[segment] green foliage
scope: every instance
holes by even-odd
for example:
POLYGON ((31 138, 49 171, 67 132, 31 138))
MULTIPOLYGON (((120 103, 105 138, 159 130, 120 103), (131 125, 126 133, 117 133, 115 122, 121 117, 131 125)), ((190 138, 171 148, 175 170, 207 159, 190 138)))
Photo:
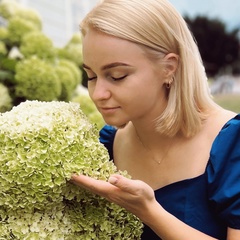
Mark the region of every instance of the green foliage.
MULTIPOLYGON (((69 183, 72 173, 85 174, 98 179, 107 180, 110 175, 117 172, 116 167, 109 159, 107 149, 99 142, 98 130, 89 122, 77 103, 25 101, 10 111, 0 115, 0 160, 1 164, 0 173, 0 239, 15 239, 20 240, 27 239, 70 240, 74 239, 78 240, 113 240, 118 240, 140 239, 142 224, 136 217, 120 207, 96 195, 69 183)), ((121 174, 128 176, 126 172, 121 174)))
POLYGON ((82 63, 82 54, 81 45, 77 44, 72 44, 68 46, 61 49, 58 49, 58 52, 59 58, 64 58, 74 62, 76 65, 80 66, 82 63))
POLYGON ((83 59, 82 58, 82 49, 81 38, 79 34, 74 34, 72 38, 70 40, 66 45, 64 48, 58 49, 58 52, 59 58, 64 58, 73 61, 76 65, 80 67, 82 64, 83 59))
POLYGON ((217 74, 221 70, 222 70, 235 62, 240 59, 239 50, 239 39, 238 37, 239 29, 235 29, 231 31, 227 31, 226 25, 222 21, 218 19, 210 19, 204 16, 197 16, 191 20, 189 17, 185 17, 186 20, 198 44, 201 55, 208 75, 213 76, 217 74))
POLYGON ((22 42, 20 46, 20 52, 27 58, 35 54, 38 58, 42 59, 51 60, 55 59, 56 55, 56 50, 50 38, 49 38, 43 33, 38 31, 34 31, 27 34, 22 38, 22 42))
POLYGON ((42 22, 40 17, 37 12, 32 9, 29 8, 19 7, 16 12, 16 16, 17 16, 30 22, 34 25, 35 25, 36 30, 41 31, 42 29, 42 22))
POLYGON ((0 27, 0 82, 9 88, 9 91, 12 98, 13 105, 17 105, 21 102, 28 100, 50 101, 54 100, 67 101, 71 100, 75 90, 82 81, 82 71, 80 68, 82 61, 80 33, 74 34, 68 44, 62 50, 64 54, 60 56, 51 39, 42 32, 42 24, 40 16, 32 9, 26 8, 12 0, 0 0, 0 14, 6 21, 6 26, 0 27))
POLYGON ((100 130, 105 124, 105 123, 101 115, 92 101, 88 95, 86 95, 82 94, 82 95, 77 96, 72 99, 72 102, 75 102, 80 104, 81 108, 85 115, 87 115, 87 116, 91 122, 96 124, 97 128, 100 130))
POLYGON ((22 18, 21 18, 17 16, 13 17, 9 20, 7 30, 8 28, 9 35, 9 39, 11 46, 19 46, 21 43, 22 39, 27 33, 38 30, 36 26, 31 22, 22 18))
POLYGON ((42 28, 42 24, 41 19, 37 12, 32 9, 22 7, 20 4, 13 0, 1 0, 0 3, 0 15, 7 20, 9 20, 13 17, 15 17, 17 16, 30 22, 35 25, 38 30, 41 30, 42 28))
POLYGON ((0 83, 0 97, 1 95, 0 100, 0 112, 4 112, 10 110, 12 107, 12 100, 9 94, 8 89, 7 87, 0 83))
POLYGON ((21 42, 22 38, 25 34, 35 30, 35 31, 39 31, 43 28, 42 27, 41 19, 37 12, 29 8, 25 8, 15 1, 9 0, 4 0, 0 1, 0 15, 7 20, 7 29, 6 27, 4 32, 3 27, 1 27, 0 34, 0 39, 2 40, 6 40, 8 45, 11 47, 14 46, 19 46, 21 42))
MULTIPOLYGON (((6 21, 6 26, 0 27, 0 82, 9 88, 9 92, 14 106, 26 100, 53 101, 51 100, 70 101, 75 93, 78 85, 82 84, 83 75, 82 66, 82 52, 81 37, 80 33, 75 33, 64 48, 58 49, 54 46, 53 41, 41 31, 42 27, 41 19, 37 13, 31 9, 26 8, 12 0, 0 0, 0 14, 6 21)), ((94 112, 91 115, 91 120, 95 118, 98 122, 99 115, 94 112)))
POLYGON ((32 100, 49 101, 56 100, 61 93, 61 83, 59 80, 55 70, 51 64, 36 57, 32 56, 31 58, 25 59, 22 61, 17 63, 16 68, 16 76, 15 74, 16 86, 15 93, 17 97, 23 97, 26 99, 32 100))
POLYGON ((10 72, 15 72, 15 68, 17 63, 17 60, 15 59, 10 58, 6 57, 4 57, 0 56, 1 63, 0 64, 0 69, 9 71, 10 72))
POLYGON ((80 32, 76 33, 74 33, 68 44, 68 45, 71 44, 82 44, 82 38, 80 32))
POLYGON ((17 11, 18 10, 20 6, 19 5, 16 1, 12 0, 4 0, 0 1, 0 14, 3 18, 8 19, 12 18, 11 17, 16 15, 17 11))
POLYGON ((7 49, 5 45, 5 43, 0 40, 0 55, 6 55, 7 53, 7 49))
POLYGON ((0 40, 5 42, 7 40, 8 36, 8 32, 7 28, 3 27, 0 27, 0 40))
POLYGON ((80 84, 82 81, 82 75, 81 71, 77 65, 72 61, 65 59, 60 59, 58 63, 59 66, 61 67, 65 67, 69 69, 72 73, 74 76, 74 85, 73 89, 75 89, 79 83, 80 84))
POLYGON ((73 92, 75 88, 75 80, 73 72, 68 68, 63 66, 60 66, 60 65, 55 68, 58 79, 61 83, 61 93, 59 97, 58 96, 58 100, 63 101, 68 101, 72 98, 73 92))
MULTIPOLYGON (((80 80, 77 82, 83 84, 84 73, 82 70, 82 61, 83 63, 82 54, 82 41, 80 33, 75 33, 66 45, 65 47, 58 49, 58 56, 61 60, 62 59, 68 60, 72 62, 77 66, 78 70, 79 73, 80 71, 80 80)), ((78 75, 77 78, 79 79, 78 75)))
POLYGON ((2 70, 0 70, 0 82, 5 83, 9 82, 13 82, 14 80, 13 81, 14 77, 13 74, 10 73, 10 72, 2 70))

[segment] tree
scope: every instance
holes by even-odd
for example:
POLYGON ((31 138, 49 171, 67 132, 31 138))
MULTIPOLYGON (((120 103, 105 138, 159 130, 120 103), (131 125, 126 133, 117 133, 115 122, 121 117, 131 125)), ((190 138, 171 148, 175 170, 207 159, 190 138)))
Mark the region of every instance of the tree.
POLYGON ((234 64, 239 58, 239 48, 238 29, 234 29, 231 31, 227 31, 226 25, 222 21, 218 19, 210 19, 204 16, 197 16, 191 20, 187 15, 185 19, 189 26, 189 27, 193 34, 199 47, 202 58, 208 75, 213 76, 231 65, 233 69, 234 64))

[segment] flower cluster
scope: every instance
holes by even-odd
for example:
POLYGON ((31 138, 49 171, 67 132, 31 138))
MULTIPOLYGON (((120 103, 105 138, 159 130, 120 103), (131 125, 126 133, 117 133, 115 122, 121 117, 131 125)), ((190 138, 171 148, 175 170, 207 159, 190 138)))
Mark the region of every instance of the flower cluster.
POLYGON ((85 174, 98 179, 107 180, 110 175, 117 172, 115 165, 111 162, 106 149, 99 141, 97 128, 89 122, 77 103, 26 101, 11 110, 0 115, 0 222, 0 239, 38 240, 42 239, 57 240, 70 240, 75 239, 90 240, 95 239, 110 240, 139 239, 142 231, 142 223, 135 216, 118 206, 104 199, 74 185, 69 182, 72 173, 85 174))
POLYGON ((96 124, 96 125, 99 130, 103 127, 105 123, 103 118, 99 111, 97 109, 93 102, 88 94, 79 94, 79 95, 71 99, 73 100, 70 101, 74 102, 79 103, 84 114, 87 115, 88 118, 92 124, 96 124))
POLYGON ((36 56, 40 59, 46 60, 50 60, 54 61, 56 57, 56 50, 54 47, 53 43, 49 37, 48 37, 43 33, 39 31, 33 31, 29 33, 24 35, 20 46, 20 51, 24 56, 26 58, 33 56, 33 55, 36 56))
POLYGON ((73 35, 72 39, 67 43, 65 47, 59 49, 55 47, 51 39, 42 32, 42 25, 41 18, 37 12, 30 8, 26 8, 19 3, 13 0, 0 0, 0 16, 2 25, 0 27, 0 82, 6 86, 11 94, 12 103, 15 107, 21 102, 28 100, 49 101, 70 101, 75 94, 76 89, 82 82, 82 68, 81 70, 82 61, 81 40, 80 33, 73 35))
POLYGON ((1 95, 0 100, 0 112, 4 112, 10 110, 12 108, 12 104, 10 94, 9 96, 8 88, 4 86, 4 85, 0 83, 0 97, 1 95))
POLYGON ((55 69, 52 65, 47 62, 40 59, 35 56, 33 56, 17 63, 16 66, 15 82, 16 82, 15 92, 16 96, 25 98, 29 100, 34 100, 36 99, 40 101, 48 101, 57 100, 61 93, 62 87, 55 69))

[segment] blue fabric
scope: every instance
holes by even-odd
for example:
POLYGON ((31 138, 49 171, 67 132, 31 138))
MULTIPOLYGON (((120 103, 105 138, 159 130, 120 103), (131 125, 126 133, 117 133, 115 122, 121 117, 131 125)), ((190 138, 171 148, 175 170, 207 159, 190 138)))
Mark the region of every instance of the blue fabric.
POLYGON ((100 142, 103 143, 108 150, 109 156, 111 161, 112 159, 113 161, 113 144, 115 136, 117 129, 111 126, 107 125, 105 125, 100 131, 100 142))
MULTIPOLYGON (((220 240, 225 240, 227 233, 227 227, 240 229, 240 114, 234 118, 227 122, 221 130, 215 140, 212 146, 209 160, 204 173, 198 177, 177 182, 166 186, 155 191, 155 195, 157 200, 167 211, 194 228, 220 240)), ((113 143, 116 132, 114 127, 105 126, 100 132, 100 140, 107 148, 113 160, 113 143)), ((141 240, 159 240, 160 238, 149 228, 145 225, 143 234, 141 240)))

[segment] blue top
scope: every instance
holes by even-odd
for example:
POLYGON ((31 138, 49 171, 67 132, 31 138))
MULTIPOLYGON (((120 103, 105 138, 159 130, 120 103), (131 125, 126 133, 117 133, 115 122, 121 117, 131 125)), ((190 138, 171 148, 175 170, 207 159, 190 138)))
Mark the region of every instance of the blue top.
MULTIPOLYGON (((236 229, 240 229, 240 114, 225 124, 215 139, 210 152, 210 157, 204 173, 197 177, 176 182, 156 190, 155 195, 157 200, 167 211, 175 216, 188 225, 220 240, 225 240, 227 233, 227 226, 236 229)), ((109 152, 110 158, 113 159, 113 143, 116 132, 116 129, 107 125, 100 132, 100 141, 105 145, 109 152)), ((145 225, 141 240, 157 240, 161 239, 148 227, 145 225)))

